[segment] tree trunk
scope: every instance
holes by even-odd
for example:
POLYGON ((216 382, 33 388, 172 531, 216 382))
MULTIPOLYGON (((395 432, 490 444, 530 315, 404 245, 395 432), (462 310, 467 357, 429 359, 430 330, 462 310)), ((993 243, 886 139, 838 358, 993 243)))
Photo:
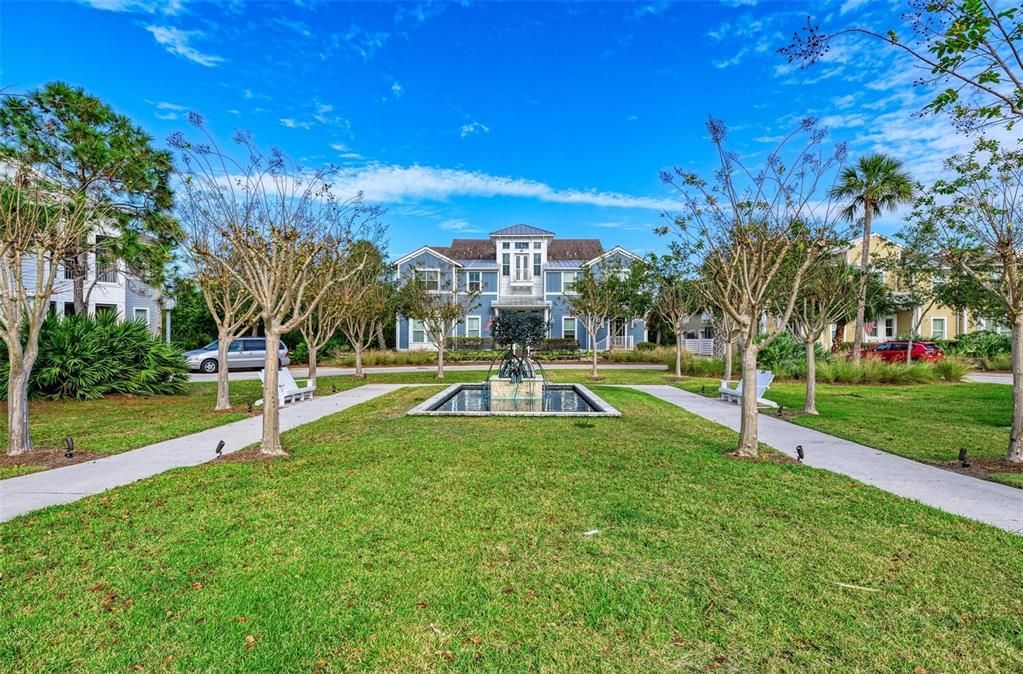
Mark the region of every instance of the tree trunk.
POLYGON ((229 391, 229 365, 228 356, 229 348, 233 340, 232 336, 226 332, 222 332, 218 334, 218 351, 217 360, 218 364, 217 379, 217 393, 215 411, 223 411, 231 409, 231 405, 229 391))
POLYGON ((382 322, 377 321, 375 325, 377 342, 379 350, 386 350, 387 346, 383 328, 382 322))
POLYGON ((862 272, 859 280, 858 299, 852 358, 853 362, 860 363, 861 353, 864 336, 865 314, 868 280, 867 276, 869 272, 872 214, 872 205, 868 200, 864 200, 864 214, 863 237, 861 248, 861 268, 862 272))
POLYGON ((912 360, 912 356, 913 340, 911 335, 907 342, 906 361, 907 365, 911 364, 912 360))
POLYGON ((266 354, 264 364, 263 421, 263 428, 261 452, 266 455, 280 456, 287 454, 282 446, 280 437, 278 385, 279 379, 279 333, 270 326, 265 326, 266 340, 266 354))
POLYGON ((847 325, 847 321, 843 320, 836 323, 836 328, 831 347, 832 353, 837 354, 841 353, 843 347, 845 331, 847 325))
POLYGON ((1013 419, 1007 455, 1007 461, 1014 463, 1023 463, 1023 315, 1014 321, 1012 328, 1012 353, 1013 401, 1013 419))
POLYGON ((444 344, 438 341, 437 347, 438 351, 437 370, 436 379, 444 379, 444 344))
POLYGON ((743 390, 741 398, 741 421, 739 442, 735 453, 741 457, 754 458, 758 456, 757 376, 756 349, 752 344, 747 344, 742 353, 742 382, 743 390))
POLYGON ((725 381, 730 381, 732 377, 733 359, 733 346, 732 342, 726 341, 725 345, 724 360, 724 372, 723 377, 725 381))
POLYGON ((25 367, 20 359, 10 358, 7 394, 8 422, 8 433, 7 454, 12 456, 23 454, 31 449, 31 441, 29 421, 28 389, 30 369, 25 367))
POLYGON ((307 341, 308 359, 308 377, 310 384, 315 385, 317 374, 317 349, 316 345, 307 341))
POLYGON ((82 315, 87 313, 87 306, 85 298, 85 283, 88 267, 88 251, 81 250, 71 257, 74 261, 73 277, 72 281, 73 291, 73 301, 75 314, 82 315))
POLYGON ((681 366, 683 342, 682 331, 676 331, 676 342, 675 375, 676 379, 681 379, 682 375, 681 370, 681 366))
POLYGON ((363 345, 360 343, 354 346, 355 356, 355 377, 364 377, 362 359, 363 345))
POLYGON ((596 339, 595 333, 591 338, 593 340, 591 346, 591 366, 591 379, 595 380, 599 377, 598 373, 596 339))
POLYGON ((805 342, 806 350, 806 360, 807 364, 806 377, 806 386, 804 408, 806 414, 818 415, 815 399, 816 395, 816 373, 815 350, 815 341, 808 341, 805 342))

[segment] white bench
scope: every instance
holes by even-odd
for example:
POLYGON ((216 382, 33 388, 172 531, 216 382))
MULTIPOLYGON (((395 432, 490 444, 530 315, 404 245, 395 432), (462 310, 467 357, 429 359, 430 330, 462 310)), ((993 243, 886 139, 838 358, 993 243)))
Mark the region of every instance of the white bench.
MULTIPOLYGON (((288 368, 281 368, 278 372, 278 399, 281 406, 294 402, 313 399, 316 388, 315 382, 311 381, 307 381, 305 387, 299 387, 288 368)), ((259 375, 260 381, 265 383, 265 370, 260 370, 259 375)), ((263 399, 254 402, 254 406, 262 405, 263 399)))
MULTIPOLYGON (((757 406, 776 408, 778 405, 774 402, 763 398, 764 394, 768 389, 773 380, 774 376, 772 372, 757 370, 757 406)), ((732 402, 738 404, 741 402, 743 387, 741 378, 736 388, 730 388, 728 380, 722 380, 719 390, 722 399, 728 402, 732 402)))

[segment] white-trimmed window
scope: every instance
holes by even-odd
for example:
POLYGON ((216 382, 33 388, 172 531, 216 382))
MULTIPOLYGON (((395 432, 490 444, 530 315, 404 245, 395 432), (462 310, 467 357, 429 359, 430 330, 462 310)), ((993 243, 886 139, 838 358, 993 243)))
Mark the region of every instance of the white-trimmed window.
POLYGON ((466 288, 468 292, 482 292, 483 288, 482 283, 482 272, 478 271, 469 271, 467 273, 466 288))
POLYGON ((502 253, 502 276, 506 277, 510 276, 510 253, 502 253))
POLYGON ((582 272, 574 271, 569 271, 565 272, 562 272, 562 287, 564 293, 571 293, 575 292, 575 283, 582 277, 582 272))
POLYGON ((538 241, 533 242, 533 248, 537 250, 542 249, 542 242, 538 241))
POLYGON ((415 269, 414 272, 415 277, 421 279, 426 289, 430 291, 436 291, 440 290, 440 270, 434 269, 415 269))
POLYGON ((481 316, 466 316, 465 331, 465 337, 476 338, 481 337, 481 316))
POLYGON ((931 320, 931 339, 946 339, 946 317, 933 317, 931 320))
POLYGON ((425 326, 421 321, 410 319, 409 323, 410 337, 410 342, 413 344, 423 344, 427 343, 427 338, 425 326))
POLYGON ((132 316, 133 320, 140 322, 148 326, 149 324, 149 309, 144 307, 136 307, 133 309, 132 316))
POLYGON ((892 316, 888 316, 883 319, 884 327, 884 337, 887 339, 894 339, 896 335, 896 318, 892 316))
POLYGON ((577 338, 576 323, 576 317, 563 317, 562 322, 562 334, 563 338, 569 339, 569 338, 573 339, 577 338))

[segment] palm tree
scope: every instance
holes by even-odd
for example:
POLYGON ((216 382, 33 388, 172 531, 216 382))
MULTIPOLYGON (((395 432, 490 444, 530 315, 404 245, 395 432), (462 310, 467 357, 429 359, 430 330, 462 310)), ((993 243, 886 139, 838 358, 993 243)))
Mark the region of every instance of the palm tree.
POLYGON ((852 358, 858 363, 863 341, 869 270, 871 255, 871 227, 873 218, 912 200, 914 192, 913 184, 901 161, 891 156, 875 153, 860 158, 858 163, 843 170, 838 184, 833 191, 833 196, 840 199, 847 199, 849 203, 843 211, 845 217, 852 222, 862 213, 863 233, 861 249, 861 268, 864 272, 860 276, 852 358))

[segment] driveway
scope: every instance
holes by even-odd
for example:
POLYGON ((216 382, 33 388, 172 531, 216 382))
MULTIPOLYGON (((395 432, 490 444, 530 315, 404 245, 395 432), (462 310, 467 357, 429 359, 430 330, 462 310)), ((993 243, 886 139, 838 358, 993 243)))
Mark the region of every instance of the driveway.
POLYGON ((1012 386, 1012 377, 1011 373, 997 372, 976 372, 966 375, 965 380, 974 383, 987 383, 1008 385, 1012 386))
MULTIPOLYGON (((436 370, 436 365, 416 366, 364 367, 364 373, 401 373, 432 372, 436 370)), ((666 370, 667 366, 660 364, 600 364, 599 370, 666 370)), ((355 371, 352 367, 317 367, 318 377, 353 375, 355 371)), ((591 366, 586 363, 562 363, 543 365, 544 370, 588 370, 591 366)), ((230 371, 229 380, 236 381, 258 379, 258 370, 230 371)), ((473 364, 475 365, 445 365, 445 371, 483 371, 489 369, 487 365, 473 364)), ((191 382, 207 382, 216 381, 217 375, 194 373, 189 376, 191 382)), ((308 368, 303 366, 293 366, 288 368, 296 379, 304 379, 308 377, 308 368)))

